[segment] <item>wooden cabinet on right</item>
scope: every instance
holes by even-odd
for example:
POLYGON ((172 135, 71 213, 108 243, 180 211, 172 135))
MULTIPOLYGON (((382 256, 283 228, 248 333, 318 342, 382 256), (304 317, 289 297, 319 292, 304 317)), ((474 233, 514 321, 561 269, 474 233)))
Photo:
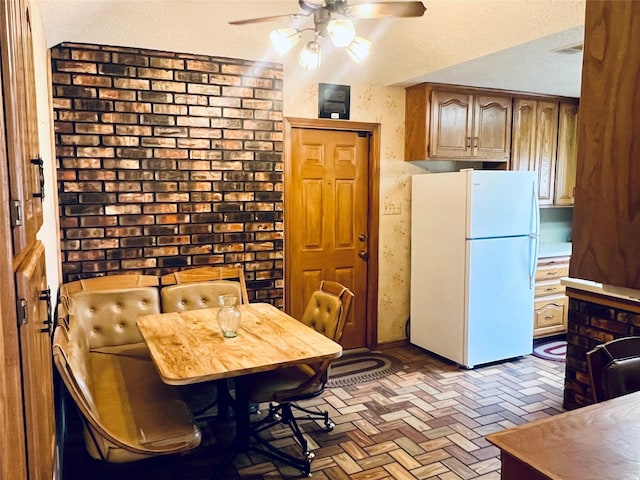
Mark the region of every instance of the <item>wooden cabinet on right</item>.
POLYGON ((568 300, 564 293, 565 288, 560 282, 560 278, 568 275, 570 256, 539 258, 535 279, 534 332, 534 338, 567 332, 567 322, 568 300))
POLYGON ((573 191, 575 186, 577 141, 577 102, 539 98, 525 98, 518 97, 514 98, 513 139, 511 170, 536 170, 538 173, 540 205, 551 206, 566 206, 573 205, 573 191))
POLYGON ((578 103, 561 102, 559 108, 558 137, 557 158, 555 180, 554 205, 574 205, 577 162, 578 124, 578 103))

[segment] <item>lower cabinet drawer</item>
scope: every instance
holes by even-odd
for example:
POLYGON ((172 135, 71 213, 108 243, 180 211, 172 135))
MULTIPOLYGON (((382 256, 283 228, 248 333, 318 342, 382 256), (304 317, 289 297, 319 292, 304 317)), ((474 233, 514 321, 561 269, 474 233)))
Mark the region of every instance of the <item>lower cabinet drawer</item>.
POLYGON ((561 284, 559 280, 551 280, 547 281, 536 282, 535 287, 535 297, 545 296, 552 295, 560 294, 564 294, 565 290, 565 286, 561 284))
POLYGON ((534 327, 535 334, 548 334, 557 331, 564 331, 566 327, 565 323, 567 303, 567 298, 563 295, 552 297, 546 297, 535 302, 534 327))

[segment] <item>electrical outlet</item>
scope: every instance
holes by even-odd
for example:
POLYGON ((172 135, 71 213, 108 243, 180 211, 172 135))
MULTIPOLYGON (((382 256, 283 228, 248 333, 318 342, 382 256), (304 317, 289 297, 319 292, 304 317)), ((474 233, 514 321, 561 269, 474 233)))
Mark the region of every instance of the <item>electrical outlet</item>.
POLYGON ((384 202, 384 209, 383 214, 386 215, 400 215, 401 213, 401 203, 399 202, 395 202, 388 200, 384 202))

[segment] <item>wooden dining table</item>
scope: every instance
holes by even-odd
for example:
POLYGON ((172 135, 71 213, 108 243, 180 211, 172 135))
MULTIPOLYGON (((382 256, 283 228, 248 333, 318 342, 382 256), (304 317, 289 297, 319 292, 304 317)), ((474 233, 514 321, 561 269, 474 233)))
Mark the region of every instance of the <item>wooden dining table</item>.
POLYGON ((501 480, 638 480, 640 476, 640 391, 627 395, 577 409, 488 435, 486 439, 501 449, 501 480))
POLYGON ((343 349, 340 345, 268 303, 238 304, 242 316, 237 336, 233 338, 224 338, 216 319, 218 308, 193 310, 181 312, 154 314, 141 317, 137 320, 138 327, 150 351, 152 359, 162 380, 169 385, 184 385, 230 378, 235 378, 236 423, 237 440, 240 450, 248 451, 250 429, 248 388, 244 380, 250 374, 298 364, 311 363, 340 357, 343 349))

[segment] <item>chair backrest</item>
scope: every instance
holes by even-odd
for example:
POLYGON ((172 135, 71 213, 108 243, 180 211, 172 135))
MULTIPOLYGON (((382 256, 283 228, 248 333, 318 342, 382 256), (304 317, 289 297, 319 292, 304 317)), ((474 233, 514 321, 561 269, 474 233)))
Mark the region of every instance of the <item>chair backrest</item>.
POLYGON ((120 275, 112 275, 83 279, 63 284, 60 286, 61 296, 72 295, 81 291, 91 291, 119 289, 135 287, 158 286, 160 282, 160 278, 153 275, 126 274, 120 275))
POLYGON ((219 295, 230 294, 236 296, 238 304, 242 303, 243 297, 241 286, 238 282, 223 280, 214 280, 214 281, 172 285, 162 288, 161 293, 161 306, 163 312, 179 312, 198 309, 219 307, 219 295))
POLYGON ((597 346, 587 353, 587 363, 591 379, 594 401, 598 402, 637 391, 640 391, 640 336, 620 338, 597 346))
POLYGON ((302 316, 301 322, 321 333, 327 337, 339 343, 350 311, 352 300, 354 296, 349 289, 337 282, 329 281, 322 281, 320 289, 313 292, 302 316))
MULTIPOLYGON (((239 303, 245 304, 249 302, 244 272, 243 268, 239 266, 229 267, 214 267, 206 266, 178 271, 161 277, 161 284, 164 286, 171 285, 190 284, 211 284, 218 281, 218 285, 223 289, 227 289, 224 293, 228 292, 229 285, 235 283, 237 287, 232 293, 237 294, 239 303)), ((208 305, 209 307, 218 305, 216 296, 215 305, 208 305)))
POLYGON ((113 290, 81 291, 71 296, 71 301, 69 309, 69 331, 82 330, 87 338, 89 351, 98 348, 135 344, 144 342, 136 323, 137 318, 144 315, 160 313, 160 302, 158 289, 154 287, 136 287, 113 290))
POLYGON ((111 275, 88 278, 66 283, 60 285, 60 296, 57 319, 57 324, 62 324, 68 328, 68 317, 70 310, 71 298, 79 292, 99 291, 140 287, 157 287, 160 283, 160 277, 152 275, 130 274, 122 274, 120 275, 111 275))

